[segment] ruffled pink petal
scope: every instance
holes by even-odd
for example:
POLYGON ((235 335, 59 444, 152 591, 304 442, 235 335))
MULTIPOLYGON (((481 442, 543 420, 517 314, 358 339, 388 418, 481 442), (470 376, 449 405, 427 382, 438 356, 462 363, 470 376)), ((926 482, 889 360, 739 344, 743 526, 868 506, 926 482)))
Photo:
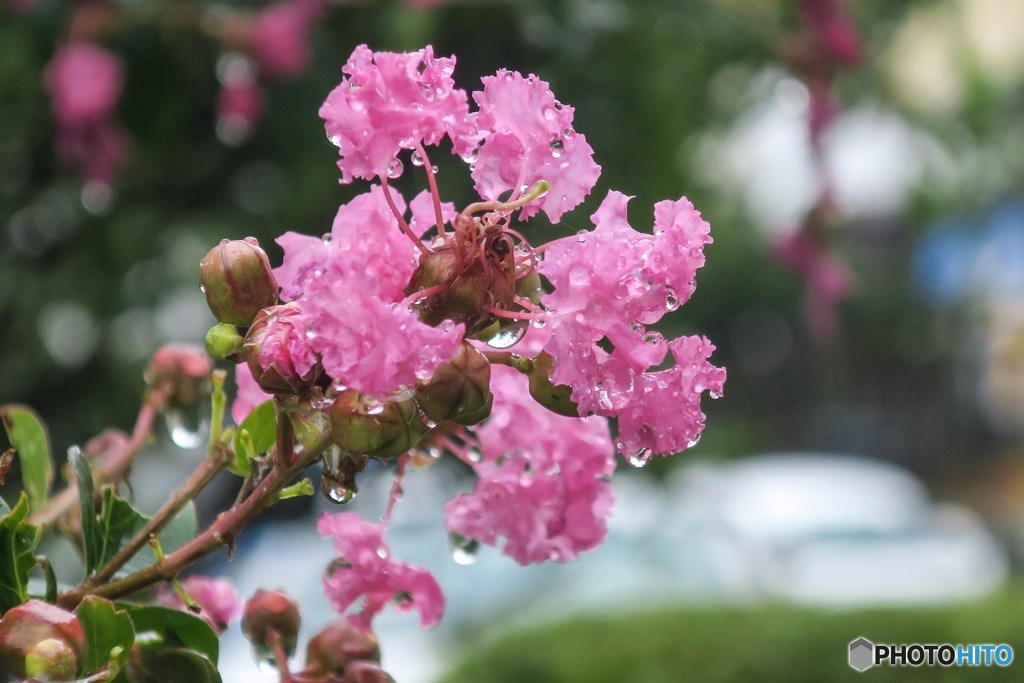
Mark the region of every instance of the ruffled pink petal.
POLYGON ((358 601, 364 599, 361 613, 352 617, 360 628, 368 629, 370 620, 387 604, 394 603, 403 611, 415 609, 419 612, 422 628, 431 628, 440 620, 444 611, 444 599, 436 580, 424 569, 391 559, 389 550, 383 541, 384 528, 380 525, 363 520, 353 513, 342 513, 336 515, 322 514, 318 521, 318 529, 322 535, 331 537, 340 557, 324 576, 323 585, 333 609, 342 614, 358 601))
POLYGON ((272 395, 263 391, 253 377, 249 367, 245 362, 235 366, 235 375, 237 387, 237 394, 231 406, 231 415, 236 425, 241 424, 248 415, 258 406, 271 399, 272 395))

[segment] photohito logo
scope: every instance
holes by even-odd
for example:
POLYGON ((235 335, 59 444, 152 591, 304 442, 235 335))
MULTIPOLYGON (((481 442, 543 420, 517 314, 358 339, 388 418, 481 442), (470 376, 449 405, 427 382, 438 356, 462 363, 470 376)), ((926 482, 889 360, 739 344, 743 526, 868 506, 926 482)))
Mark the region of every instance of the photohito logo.
POLYGON ((992 666, 1007 667, 1012 663, 1014 655, 1012 647, 1006 644, 911 644, 875 644, 862 636, 849 643, 849 665, 854 669, 862 672, 876 665, 887 664, 891 666, 992 666))

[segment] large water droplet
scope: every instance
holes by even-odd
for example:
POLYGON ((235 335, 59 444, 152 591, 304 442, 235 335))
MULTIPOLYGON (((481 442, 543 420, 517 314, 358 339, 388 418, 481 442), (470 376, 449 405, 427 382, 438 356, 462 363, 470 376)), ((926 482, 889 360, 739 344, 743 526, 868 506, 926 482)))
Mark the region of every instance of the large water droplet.
POLYGON ((647 465, 651 459, 651 451, 647 448, 641 448, 640 450, 633 454, 625 456, 630 465, 637 468, 641 468, 647 465))
POLYGON ((666 288, 666 297, 665 295, 666 308, 669 312, 674 311, 679 308, 680 302, 676 292, 671 288, 666 288))
POLYGON ((472 565, 477 561, 480 549, 480 543, 475 539, 465 537, 457 533, 453 532, 449 534, 449 545, 453 560, 460 565, 472 565))
POLYGON ((505 349, 512 346, 522 339, 526 332, 528 325, 526 321, 516 321, 505 326, 493 337, 487 341, 487 344, 493 348, 500 349, 505 349))
POLYGON ((327 499, 337 504, 344 504, 353 500, 356 495, 355 489, 347 486, 333 477, 331 474, 325 472, 321 477, 321 492, 327 499))
POLYGON ((561 139, 557 138, 550 142, 551 154, 553 158, 560 158, 564 147, 564 143, 561 139))
POLYGON ((394 179, 400 177, 404 170, 403 163, 397 158, 393 158, 389 164, 387 170, 387 178, 394 179))
POLYGON ((713 389, 708 392, 711 399, 718 399, 721 397, 721 393, 718 391, 713 389))
POLYGON ((466 163, 471 165, 476 163, 479 157, 479 147, 475 147, 474 149, 469 152, 465 154, 460 155, 460 158, 466 163))
POLYGON ((274 678, 278 677, 279 673, 276 663, 276 659, 272 652, 269 648, 254 647, 254 656, 258 670, 265 676, 274 678))
POLYGON ((205 411, 201 411, 197 406, 187 409, 176 408, 167 410, 164 415, 165 424, 169 435, 173 443, 181 449, 194 449, 203 445, 207 439, 209 427, 208 419, 205 419, 205 411))
POLYGON ((423 166, 425 162, 424 158, 421 153, 417 150, 412 153, 411 158, 411 163, 415 166, 419 167, 423 166))
POLYGON ((692 448, 699 444, 701 438, 701 434, 698 434, 692 439, 687 443, 687 448, 692 448))

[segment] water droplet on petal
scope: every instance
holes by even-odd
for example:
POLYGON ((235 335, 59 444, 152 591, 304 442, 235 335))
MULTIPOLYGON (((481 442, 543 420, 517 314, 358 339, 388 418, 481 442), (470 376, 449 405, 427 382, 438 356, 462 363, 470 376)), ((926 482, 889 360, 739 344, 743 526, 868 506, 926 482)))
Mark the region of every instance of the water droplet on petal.
POLYGON ((557 114, 553 108, 546 108, 543 112, 544 118, 549 121, 554 120, 557 114))
POLYGON ((665 302, 666 308, 669 312, 674 311, 679 308, 680 302, 676 293, 671 287, 666 288, 665 302))
POLYGON ((651 451, 647 448, 642 448, 633 454, 626 456, 627 461, 634 467, 641 468, 648 464, 651 459, 651 451))
POLYGON ((376 553, 378 557, 382 559, 386 559, 389 555, 387 547, 382 545, 377 548, 376 553))
POLYGON ((449 545, 453 559, 457 564, 465 566, 474 564, 477 561, 480 548, 480 543, 475 539, 465 537, 457 533, 453 532, 449 534, 449 545))
POLYGON ((586 238, 589 233, 589 231, 585 229, 581 229, 576 233, 577 237, 577 242, 582 243, 586 241, 586 238))
POLYGON ((698 434, 692 439, 687 443, 687 448, 692 448, 699 444, 701 438, 701 434, 698 434))
POLYGON ((394 179, 400 177, 404 170, 403 164, 398 158, 394 158, 389 164, 387 170, 387 178, 394 179))
POLYGON ((720 398, 722 394, 718 391, 717 391, 713 389, 708 392, 711 399, 718 399, 720 398))
POLYGON ((411 158, 411 163, 415 166, 419 167, 423 166, 425 162, 423 157, 418 150, 412 153, 411 158))
POLYGON ((463 161, 468 164, 475 164, 479 157, 479 146, 469 152, 459 156, 463 161))
POLYGON ((333 237, 334 236, 330 233, 324 233, 322 236, 322 241, 324 244, 328 244, 332 241, 333 237))
POLYGON ((546 318, 537 318, 532 321, 532 326, 537 329, 542 329, 546 326, 548 322, 546 318))

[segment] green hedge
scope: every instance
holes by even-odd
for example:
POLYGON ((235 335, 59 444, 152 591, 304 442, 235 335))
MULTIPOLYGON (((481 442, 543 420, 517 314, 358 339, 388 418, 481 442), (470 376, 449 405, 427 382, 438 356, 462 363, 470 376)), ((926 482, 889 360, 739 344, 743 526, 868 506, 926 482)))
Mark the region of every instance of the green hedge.
POLYGON ((518 682, 655 683, 685 681, 955 681, 1020 680, 1024 661, 1024 587, 1015 587, 978 602, 957 607, 844 611, 840 612, 803 609, 787 606, 695 608, 687 607, 653 613, 600 617, 582 617, 532 630, 503 635, 483 647, 467 638, 461 646, 472 653, 442 680, 446 683, 518 682), (860 674, 847 666, 848 643, 861 635, 876 643, 1007 643, 1015 649, 1015 660, 1008 668, 993 667, 874 667, 860 674))

